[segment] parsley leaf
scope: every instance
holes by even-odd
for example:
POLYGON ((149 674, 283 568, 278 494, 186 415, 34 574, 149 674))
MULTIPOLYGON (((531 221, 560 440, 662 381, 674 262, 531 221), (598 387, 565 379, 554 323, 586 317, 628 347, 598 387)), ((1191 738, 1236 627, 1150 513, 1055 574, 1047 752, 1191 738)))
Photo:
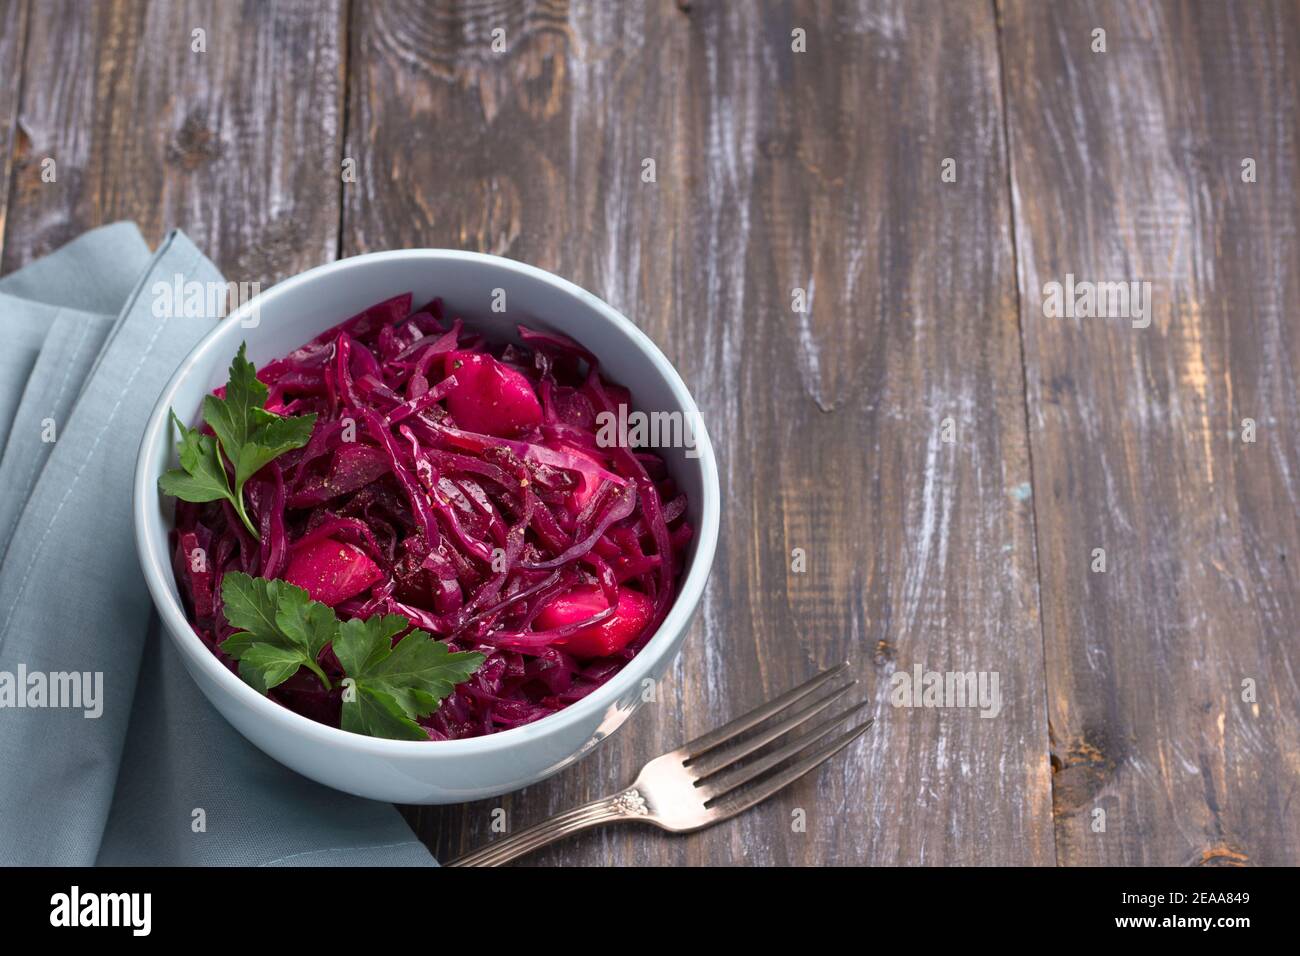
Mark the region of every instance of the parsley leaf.
POLYGON ((468 679, 486 659, 477 652, 454 652, 423 630, 412 630, 394 646, 392 640, 412 625, 403 615, 386 615, 340 622, 331 607, 311 599, 308 592, 284 581, 252 577, 242 572, 228 572, 222 579, 223 612, 228 622, 239 630, 221 643, 221 649, 239 662, 240 677, 263 694, 287 680, 304 665, 319 677, 327 691, 332 687, 317 658, 328 644, 345 671, 341 727, 345 730, 385 738, 422 740, 429 737, 415 720, 435 712, 456 685, 468 679))
POLYGON ((224 574, 222 582, 223 613, 230 624, 240 630, 221 643, 221 649, 239 662, 240 676, 263 695, 285 681, 304 665, 317 675, 327 690, 332 688, 328 678, 317 662, 320 653, 336 634, 338 623, 333 611, 328 606, 310 599, 308 592, 285 581, 251 577, 241 571, 224 574))
POLYGON ((264 421, 251 435, 248 441, 241 447, 236 465, 236 482, 239 487, 268 463, 287 451, 306 445, 312 434, 316 417, 315 413, 294 417, 282 417, 259 409, 257 418, 264 421))
POLYGON ((269 394, 267 386, 257 379, 255 366, 246 357, 246 343, 242 343, 230 366, 224 398, 212 394, 205 396, 203 404, 203 417, 220 439, 223 449, 232 462, 237 461, 239 450, 248 442, 255 427, 255 411, 263 408, 269 394))
POLYGON ((246 528, 254 538, 260 540, 260 534, 246 511, 243 494, 244 484, 262 468, 285 452, 307 445, 313 431, 316 414, 286 417, 267 411, 264 406, 269 394, 268 387, 256 377, 256 368, 246 357, 246 344, 242 343, 231 364, 224 397, 208 394, 203 401, 203 418, 217 436, 215 440, 183 425, 172 411, 172 418, 181 432, 180 460, 182 468, 169 470, 160 478, 160 489, 165 493, 191 502, 205 502, 225 498, 230 501, 246 528), (231 488, 221 454, 229 462, 234 474, 234 484, 231 488))
POLYGON ((451 652, 445 643, 432 639, 428 633, 414 629, 393 647, 392 638, 411 624, 399 614, 342 623, 332 648, 347 674, 341 726, 346 730, 385 738, 425 740, 429 737, 414 719, 434 712, 456 684, 466 680, 485 660, 484 655, 474 652, 451 652))
POLYGON ((181 435, 179 450, 181 469, 169 469, 160 477, 159 484, 163 493, 192 502, 204 502, 222 499, 234 501, 228 478, 218 454, 216 440, 194 429, 187 428, 172 411, 171 417, 181 435))

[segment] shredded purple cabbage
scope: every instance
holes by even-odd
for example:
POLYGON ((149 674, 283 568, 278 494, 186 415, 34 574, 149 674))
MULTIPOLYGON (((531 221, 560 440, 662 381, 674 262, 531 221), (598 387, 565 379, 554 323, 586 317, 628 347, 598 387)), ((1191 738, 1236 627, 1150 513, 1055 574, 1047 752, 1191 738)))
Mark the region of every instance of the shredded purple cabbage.
MULTIPOLYGON (((690 531, 685 502, 657 455, 599 445, 595 416, 631 402, 629 392, 601 378, 596 356, 563 335, 519 328, 523 345, 494 346, 456 320, 444 325, 441 301, 413 310, 410 294, 377 304, 261 369, 257 375, 269 388, 268 410, 284 415, 318 414, 310 442, 268 464, 247 485, 248 505, 262 540, 253 539, 228 503, 178 503, 172 540, 176 575, 193 629, 232 671, 237 667, 217 646, 233 632, 221 611, 221 579, 228 570, 293 581, 333 607, 341 619, 400 613, 456 650, 479 650, 487 661, 422 723, 433 740, 475 737, 526 724, 563 709, 611 679, 654 635, 673 601, 690 531), (198 548, 208 560, 189 560, 198 548)), ((271 692, 272 699, 310 718, 339 726, 341 668, 328 647, 319 660, 336 689, 328 693, 306 668, 271 692)))

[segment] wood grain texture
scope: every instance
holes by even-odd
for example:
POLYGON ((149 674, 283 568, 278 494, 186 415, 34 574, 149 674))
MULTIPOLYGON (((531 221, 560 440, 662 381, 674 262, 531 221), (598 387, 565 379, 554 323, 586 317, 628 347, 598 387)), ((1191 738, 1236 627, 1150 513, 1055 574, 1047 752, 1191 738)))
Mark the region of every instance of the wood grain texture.
MULTIPOLYGON (((680 68, 688 52, 687 22, 671 3, 586 6, 569 10, 565 3, 384 3, 358 4, 353 11, 347 154, 357 160, 359 181, 344 194, 344 255, 403 246, 446 246, 504 254, 556 272, 602 295, 655 338, 690 379, 688 357, 670 334, 697 305, 678 295, 687 209, 685 120, 687 80, 680 68), (657 183, 642 183, 642 159, 655 158, 657 183), (504 29, 505 52, 492 52, 492 30, 504 29)), ((515 830, 631 779, 643 758, 685 737, 678 697, 684 671, 679 666, 659 704, 647 708, 578 767, 520 793, 462 807, 410 809, 407 816, 441 859, 449 858, 491 840, 491 810, 504 808, 508 827, 515 830)), ((703 843, 668 840, 636 830, 613 830, 581 836, 530 859, 535 863, 701 862, 705 857, 703 843)), ((698 623, 687 643, 699 652, 704 630, 698 623)))
POLYGON ((466 806, 405 811, 442 859, 489 842, 496 807, 513 831, 630 781, 641 763, 844 658, 852 661, 878 725, 838 760, 742 818, 686 838, 627 828, 586 833, 525 860, 535 864, 1293 864, 1300 860, 1300 688, 1296 681, 1300 486, 1297 196, 1300 9, 1293 4, 955 2, 438 0, 185 0, 0 0, 0 273, 13 270, 94 225, 130 217, 153 239, 183 227, 233 280, 270 282, 343 254, 409 246, 450 246, 505 254, 557 272, 601 295, 655 338, 699 400, 719 454, 725 498, 721 547, 701 612, 660 697, 582 764, 521 793, 466 806), (1002 713, 890 707, 890 675, 915 667, 998 672, 1002 713), (1152 282, 1153 322, 1044 317, 1043 285, 1066 278, 1152 282), (1107 53, 1090 52, 1095 27, 1107 30, 1107 53), (41 182, 42 159, 57 161, 57 183, 41 182), (1090 571, 1094 548, 1106 549, 1107 572, 1090 571), (193 29, 206 29, 207 53, 191 50, 193 29), (1242 182, 1242 159, 1255 160, 1258 182, 1242 182), (355 162, 357 182, 340 181, 342 160, 355 162), (791 571, 794 548, 806 552, 807 572, 791 571), (1242 441, 1244 418, 1257 422, 1257 441, 1242 441))
POLYGON ((1001 8, 1042 587, 1058 857, 1069 864, 1294 864, 1300 856, 1300 693, 1297 646, 1300 461, 1296 427, 1300 342, 1294 317, 1300 285, 1295 124, 1300 86, 1300 12, 1294 4, 1045 4, 1016 0, 1001 8), (1154 308, 1149 329, 1122 319, 1044 317, 1044 284, 1075 279, 1151 281, 1154 308), (1242 182, 1242 159, 1257 161, 1258 182, 1242 182), (1091 52, 1092 29, 1106 30, 1107 52, 1091 52), (1092 549, 1105 548, 1107 571, 1092 572, 1092 549), (1242 441, 1245 417, 1259 423, 1256 443, 1242 441), (1092 830, 1095 809, 1106 811, 1105 833, 1092 830), (1257 701, 1243 700, 1243 680, 1257 684, 1257 701))
POLYGON ((640 763, 843 658, 853 660, 880 724, 842 759, 741 819, 683 840, 626 828, 584 835, 530 858, 535 863, 1052 863, 1053 855, 1041 654, 1007 185, 992 8, 917 9, 868 4, 767 5, 761 18, 726 3, 637 5, 363 3, 354 10, 348 149, 362 177, 345 198, 344 253, 407 245, 453 245, 501 253, 554 270, 597 292, 647 330, 679 368, 702 406, 722 462, 725 504, 721 549, 702 612, 661 699, 580 766, 522 793, 466 807, 408 811, 417 828, 444 859, 491 840, 491 810, 502 807, 513 830, 630 780, 640 763), (889 708, 884 697, 889 673, 918 663, 935 670, 999 670, 1006 700, 1001 716, 889 708), (958 183, 940 183, 940 162, 950 155, 960 162, 958 183), (808 573, 790 573, 792 548, 807 550, 808 573), (505 28, 509 52, 490 53, 491 30, 505 28), (807 30, 809 53, 791 52, 793 28, 807 30), (806 289, 812 309, 792 312, 792 289, 806 289), (657 183, 641 182, 642 159, 656 159, 657 183), (955 419, 956 442, 941 442, 943 418, 955 419), (807 832, 791 828, 795 809, 807 812, 807 832))
POLYGON ((0 0, 0 257, 2 257, 11 177, 12 162, 18 134, 17 118, 23 73, 22 67, 27 25, 28 0, 0 0))
POLYGON ((234 3, 211 0, 85 3, 80 0, 52 0, 35 5, 30 23, 19 125, 24 134, 17 149, 2 271, 9 272, 92 227, 122 218, 136 221, 148 240, 155 243, 170 228, 181 227, 233 281, 268 283, 335 257, 337 242, 343 46, 341 1, 322 4, 303 0, 234 3), (42 182, 42 159, 54 159, 57 181, 42 182), (206 30, 206 53, 193 50, 195 29, 206 30))
POLYGON ((703 708, 686 696, 687 720, 701 730, 758 687, 768 696, 820 665, 845 657, 857 666, 879 722, 859 750, 720 833, 713 861, 947 864, 1052 862, 1040 642, 1014 288, 993 9, 973 4, 773 4, 757 19, 738 4, 693 5, 691 156, 698 195, 689 281, 702 308, 689 319, 690 355, 725 461, 723 549, 714 598, 706 607, 706 642, 718 666, 686 671, 703 692, 703 708), (889 707, 889 676, 919 666, 930 671, 999 672, 1005 709, 991 720, 970 711, 889 707), (795 806, 809 813, 806 840, 787 833, 795 806), (810 556, 807 574, 789 573, 796 546, 810 556), (796 287, 809 295, 808 314, 791 311, 796 287), (792 53, 793 30, 806 30, 808 53, 792 53), (957 182, 940 180, 944 159, 956 160, 957 182))

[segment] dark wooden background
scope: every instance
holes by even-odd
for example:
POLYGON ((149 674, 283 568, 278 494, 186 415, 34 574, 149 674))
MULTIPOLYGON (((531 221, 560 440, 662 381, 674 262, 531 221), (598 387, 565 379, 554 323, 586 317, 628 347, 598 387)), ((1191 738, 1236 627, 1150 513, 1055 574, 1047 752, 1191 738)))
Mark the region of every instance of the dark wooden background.
POLYGON ((662 697, 583 764, 528 790, 479 805, 409 811, 420 834, 443 859, 490 840, 490 810, 502 806, 513 829, 628 781, 641 762, 842 658, 854 662, 879 722, 846 756, 740 819, 683 839, 631 828, 591 832, 531 858, 549 864, 1300 864, 1300 585, 1298 396, 1300 7, 1295 3, 917 2, 550 2, 0 0, 0 270, 10 272, 96 224, 133 218, 152 241, 180 226, 235 280, 269 283, 338 256, 405 246, 451 246, 508 255, 557 272, 595 291, 647 330, 679 368, 702 406, 720 455, 725 501, 720 552, 703 609, 662 697), (929 669, 999 671, 1005 704, 1000 717, 888 706, 889 673, 919 663, 929 669), (1044 318, 1043 284, 1066 277, 1151 281, 1153 323, 1044 318), (792 548, 807 551, 807 573, 790 572, 792 548), (792 312, 793 289, 806 289, 812 310, 792 312), (793 29, 806 30, 807 53, 791 52, 793 29), (1107 572, 1091 571, 1094 548, 1106 549, 1107 572), (56 160, 57 182, 41 181, 43 159, 56 160), (1256 420, 1257 441, 1242 441, 1242 419, 1256 420), (643 159, 655 159, 657 182, 642 182, 643 159), (506 53, 492 52, 493 29, 505 29, 506 53), (1107 52, 1092 52, 1095 28, 1106 30, 1107 52), (1241 181, 1245 158, 1256 161, 1257 182, 1241 181))

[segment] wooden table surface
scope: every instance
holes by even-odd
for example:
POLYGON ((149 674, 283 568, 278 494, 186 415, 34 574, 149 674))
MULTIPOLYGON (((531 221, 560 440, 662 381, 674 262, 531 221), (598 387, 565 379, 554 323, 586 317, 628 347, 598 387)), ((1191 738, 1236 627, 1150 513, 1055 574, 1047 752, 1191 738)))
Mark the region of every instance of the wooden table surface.
POLYGON ((526 260, 590 288, 639 324, 674 362, 701 404, 720 458, 725 505, 719 554, 701 612, 660 696, 590 758, 547 782, 490 802, 407 812, 419 832, 443 859, 489 841, 495 807, 515 829, 629 780, 641 762, 842 658, 853 662, 878 724, 844 756, 742 818, 684 839, 634 827, 591 832, 533 856, 532 864, 1300 864, 1300 566, 1298 398, 1300 8, 1296 3, 922 2, 546 2, 0 0, 0 267, 6 274, 99 223, 133 218, 151 240, 182 227, 232 280, 270 283, 339 256, 407 246, 467 247, 526 260), (923 670, 998 673, 1002 712, 890 706, 891 673, 923 670), (1074 280, 1150 282, 1148 320, 1047 317, 1045 284, 1074 280))

